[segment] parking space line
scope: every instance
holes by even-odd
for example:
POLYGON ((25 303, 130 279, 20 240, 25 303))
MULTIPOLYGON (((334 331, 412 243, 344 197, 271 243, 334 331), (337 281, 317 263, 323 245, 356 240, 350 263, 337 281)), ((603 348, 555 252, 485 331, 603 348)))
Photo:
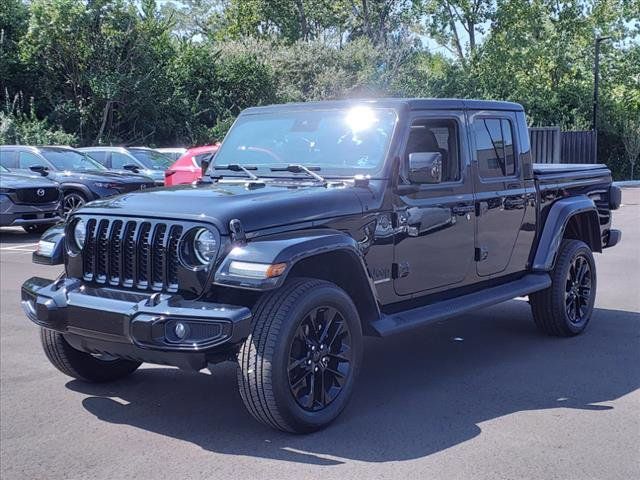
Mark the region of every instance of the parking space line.
POLYGON ((33 247, 35 247, 39 244, 35 243, 34 244, 30 244, 16 245, 5 247, 0 247, 0 251, 26 251, 30 252, 34 250, 33 247))

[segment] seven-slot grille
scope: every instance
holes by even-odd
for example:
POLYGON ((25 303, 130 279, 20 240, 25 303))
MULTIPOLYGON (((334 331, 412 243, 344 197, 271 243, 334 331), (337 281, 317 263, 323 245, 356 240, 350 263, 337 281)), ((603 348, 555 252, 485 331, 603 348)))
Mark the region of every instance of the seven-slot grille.
POLYGON ((103 218, 91 218, 86 220, 87 227, 85 245, 82 252, 83 274, 84 280, 114 286, 146 290, 174 292, 178 290, 178 282, 179 242, 186 229, 183 225, 152 221, 103 218))
POLYGON ((57 187, 41 187, 37 188, 23 188, 16 190, 16 203, 26 203, 30 204, 37 203, 50 203, 59 200, 60 194, 57 187))

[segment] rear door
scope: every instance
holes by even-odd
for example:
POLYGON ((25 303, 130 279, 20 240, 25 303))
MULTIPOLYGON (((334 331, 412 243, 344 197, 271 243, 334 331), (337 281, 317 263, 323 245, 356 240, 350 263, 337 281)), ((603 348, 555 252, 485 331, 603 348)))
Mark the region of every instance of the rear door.
POLYGON ((515 112, 505 111, 490 112, 478 111, 469 111, 475 172, 474 178, 476 198, 475 202, 476 216, 475 257, 478 276, 487 276, 501 273, 508 267, 523 220, 526 203, 526 193, 522 170, 519 164, 519 154, 517 142, 517 125, 515 112))

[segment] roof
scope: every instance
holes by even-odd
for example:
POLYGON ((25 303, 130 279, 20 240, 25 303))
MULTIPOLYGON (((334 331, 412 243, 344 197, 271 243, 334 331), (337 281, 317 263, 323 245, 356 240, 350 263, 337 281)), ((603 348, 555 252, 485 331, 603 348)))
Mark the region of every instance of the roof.
POLYGON ((94 146, 92 147, 84 147, 78 148, 78 150, 83 151, 116 151, 120 152, 125 151, 128 149, 124 147, 114 146, 94 146))
POLYGON ((44 149, 51 150, 66 150, 64 151, 73 150, 77 150, 72 147, 61 145, 40 145, 36 146, 26 145, 0 145, 0 149, 1 148, 21 149, 30 151, 37 152, 44 149))
POLYGON ((376 99, 356 99, 295 103, 291 103, 248 108, 242 112, 250 114, 270 111, 333 108, 341 108, 365 104, 375 106, 399 109, 407 108, 411 110, 493 110, 522 111, 524 107, 517 103, 501 101, 483 100, 461 99, 417 98, 378 98, 376 99))

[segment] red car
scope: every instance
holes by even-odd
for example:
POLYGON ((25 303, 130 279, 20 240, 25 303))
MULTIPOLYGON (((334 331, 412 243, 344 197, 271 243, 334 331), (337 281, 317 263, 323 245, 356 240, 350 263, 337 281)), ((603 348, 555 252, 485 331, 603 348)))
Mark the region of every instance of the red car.
POLYGON ((172 164, 165 172, 165 186, 191 183, 202 177, 201 166, 202 159, 207 159, 218 150, 220 144, 190 148, 172 164))

